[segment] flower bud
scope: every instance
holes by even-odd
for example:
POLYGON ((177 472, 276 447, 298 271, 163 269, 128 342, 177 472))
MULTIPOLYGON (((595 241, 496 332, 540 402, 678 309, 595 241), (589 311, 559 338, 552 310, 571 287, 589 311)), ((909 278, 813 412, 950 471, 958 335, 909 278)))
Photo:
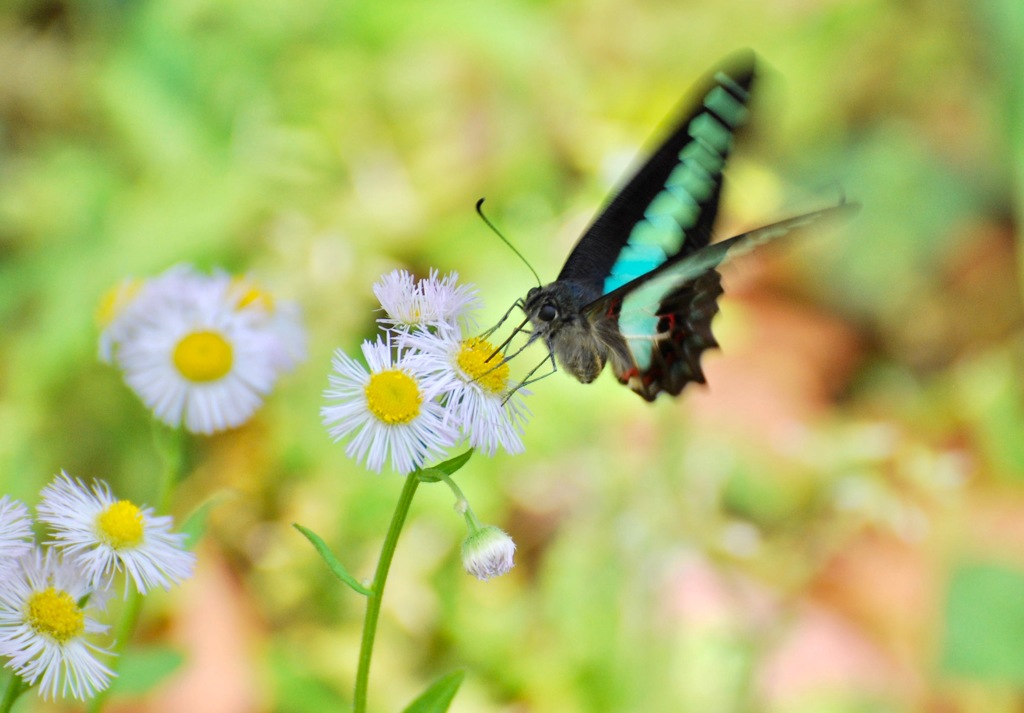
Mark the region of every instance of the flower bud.
POLYGON ((514 566, 513 559, 515 544, 509 535, 495 526, 485 526, 470 534, 462 544, 462 558, 464 567, 468 573, 483 581, 505 574, 514 566))

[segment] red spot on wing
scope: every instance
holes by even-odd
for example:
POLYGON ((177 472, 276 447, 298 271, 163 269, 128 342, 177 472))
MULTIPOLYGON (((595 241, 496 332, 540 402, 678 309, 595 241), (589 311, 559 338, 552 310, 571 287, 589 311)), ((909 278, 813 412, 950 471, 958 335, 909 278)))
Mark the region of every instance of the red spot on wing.
POLYGON ((616 297, 608 301, 605 317, 609 319, 616 317, 619 313, 621 306, 621 298, 616 297))

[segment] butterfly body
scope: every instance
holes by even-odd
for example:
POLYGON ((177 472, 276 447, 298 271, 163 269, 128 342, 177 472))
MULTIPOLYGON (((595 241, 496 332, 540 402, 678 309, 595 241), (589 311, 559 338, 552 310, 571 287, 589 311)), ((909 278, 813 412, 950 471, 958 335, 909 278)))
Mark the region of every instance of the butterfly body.
POLYGON ((600 374, 611 354, 628 352, 628 347, 610 320, 590 319, 582 310, 601 295, 585 284, 567 280, 554 282, 546 286, 531 289, 524 302, 524 308, 533 325, 533 338, 543 340, 564 370, 583 383, 590 383, 600 374))
POLYGON ((718 311, 717 298, 722 292, 717 271, 709 270, 676 292, 671 299, 679 308, 658 317, 653 333, 624 334, 618 318, 622 299, 603 301, 584 285, 570 281, 557 281, 545 286, 531 289, 524 301, 524 308, 533 326, 531 340, 541 339, 562 368, 582 383, 592 383, 610 361, 616 377, 646 399, 653 400, 660 390, 676 395, 690 381, 705 382, 699 356, 704 350, 717 345, 710 330, 711 319, 718 311), (652 362, 641 366, 630 344, 630 340, 650 340, 652 362), (595 305, 605 307, 604 314, 594 310, 595 305))
POLYGON ((755 78, 753 53, 743 52, 726 61, 706 78, 668 136, 585 231, 554 282, 531 289, 521 304, 532 326, 530 341, 543 340, 554 360, 579 381, 590 384, 610 361, 617 379, 649 401, 662 392, 677 396, 688 383, 705 381, 699 358, 706 349, 718 346, 710 330, 722 289, 716 268, 728 258, 828 215, 857 208, 847 203, 786 220, 719 242, 711 243, 712 227, 718 210, 723 168, 732 148, 734 136, 750 116, 747 105, 755 78))

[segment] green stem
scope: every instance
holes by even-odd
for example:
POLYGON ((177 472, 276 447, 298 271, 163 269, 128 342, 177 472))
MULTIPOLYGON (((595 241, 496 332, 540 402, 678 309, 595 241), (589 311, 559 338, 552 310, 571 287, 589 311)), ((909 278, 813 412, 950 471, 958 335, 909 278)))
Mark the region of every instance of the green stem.
POLYGON ((366 713, 369 670, 385 585, 400 534, 406 519, 419 482, 418 472, 408 474, 390 524, 383 545, 368 597, 356 678, 353 709, 354 713, 366 713))
MULTIPOLYGON (((114 634, 114 643, 110 650, 111 656, 108 666, 115 674, 140 617, 142 605, 142 595, 132 586, 124 603, 114 634)), ((110 693, 110 687, 99 692, 90 700, 87 709, 89 713, 100 713, 110 693)))
POLYGON ((115 633, 115 643, 112 650, 120 659, 130 640, 140 617, 143 597, 137 590, 132 588, 126 600, 115 633))
POLYGON ((467 499, 459 487, 448 474, 443 474, 440 479, 449 486, 456 498, 456 509, 463 514, 468 528, 471 534, 476 532, 481 528, 481 524, 479 520, 475 515, 467 499))
MULTIPOLYGON (((162 458, 164 465, 158 486, 155 511, 159 513, 167 512, 174 488, 181 476, 186 462, 185 453, 187 443, 185 431, 180 428, 169 431, 160 424, 154 424, 154 440, 162 458)), ((109 668, 116 673, 128 645, 132 638, 141 615, 143 595, 133 586, 129 584, 129 591, 114 632, 114 643, 111 649, 112 658, 109 663, 109 668)), ((110 693, 110 688, 106 688, 90 700, 87 709, 90 713, 100 713, 110 693)))
POLYGON ((4 693, 3 699, 0 702, 0 713, 8 713, 22 693, 28 690, 30 686, 26 684, 20 676, 12 673, 9 683, 4 693))
POLYGON ((158 489, 155 509, 159 513, 164 513, 169 509, 170 501, 175 486, 183 474, 186 459, 185 454, 187 447, 187 437, 183 427, 169 430, 161 425, 155 425, 158 430, 154 435, 164 463, 164 467, 158 489))

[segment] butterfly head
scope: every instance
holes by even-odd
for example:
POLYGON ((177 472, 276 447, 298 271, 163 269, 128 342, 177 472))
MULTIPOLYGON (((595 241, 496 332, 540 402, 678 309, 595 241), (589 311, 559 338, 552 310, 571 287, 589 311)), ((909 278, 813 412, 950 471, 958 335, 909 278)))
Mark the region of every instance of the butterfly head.
POLYGON ((530 322, 534 324, 535 331, 545 332, 550 331, 552 327, 565 312, 563 304, 566 296, 560 286, 556 283, 545 287, 532 287, 526 294, 526 298, 523 302, 523 307, 530 322))
POLYGON ((532 325, 534 335, 532 339, 543 337, 547 338, 550 334, 556 331, 579 314, 579 304, 568 285, 556 282, 545 286, 531 288, 523 302, 523 308, 532 325))
POLYGON ((599 374, 607 358, 608 350, 599 325, 595 325, 583 310, 592 299, 583 286, 574 282, 560 280, 544 286, 530 289, 522 304, 532 327, 530 342, 542 339, 563 368, 583 383, 589 383, 599 374))

